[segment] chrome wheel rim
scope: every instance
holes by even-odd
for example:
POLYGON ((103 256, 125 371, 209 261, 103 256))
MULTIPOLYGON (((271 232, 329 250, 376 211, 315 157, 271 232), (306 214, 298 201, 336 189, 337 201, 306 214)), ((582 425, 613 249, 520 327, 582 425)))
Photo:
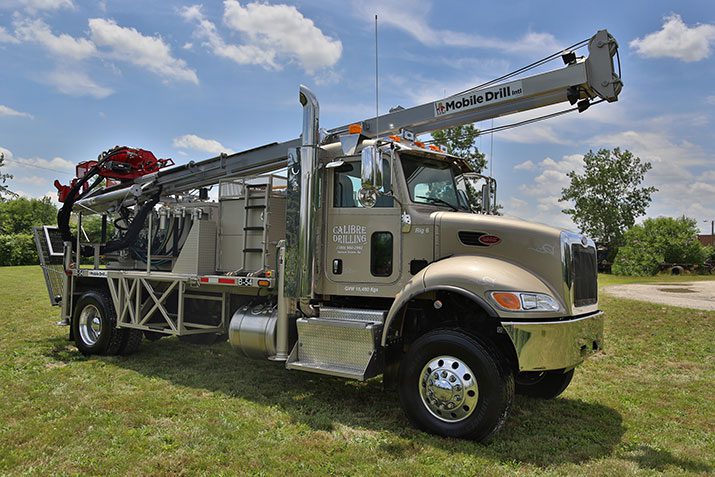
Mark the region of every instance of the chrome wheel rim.
POLYGON ((418 388, 422 401, 430 413, 439 420, 452 423, 461 421, 469 417, 475 410, 478 399, 478 387, 474 373, 464 362, 457 358, 450 356, 439 356, 428 362, 423 368, 419 378, 418 388))
POLYGON ((82 341, 86 344, 90 346, 94 345, 98 341, 101 334, 101 329, 102 317, 100 312, 96 306, 91 304, 84 307, 80 313, 79 322, 79 331, 82 341))

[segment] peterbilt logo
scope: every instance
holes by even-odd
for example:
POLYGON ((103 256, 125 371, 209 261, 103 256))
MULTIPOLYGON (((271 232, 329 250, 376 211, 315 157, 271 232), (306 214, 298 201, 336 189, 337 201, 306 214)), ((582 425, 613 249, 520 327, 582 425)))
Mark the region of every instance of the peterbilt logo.
POLYGON ((434 103, 435 115, 437 117, 454 112, 463 111, 501 102, 510 99, 523 96, 522 81, 516 81, 508 84, 459 95, 438 101, 434 103))
POLYGON ((488 246, 496 245, 500 243, 501 242, 501 238, 495 235, 490 235, 486 234, 488 235, 483 235, 478 238, 478 241, 482 244, 488 246))

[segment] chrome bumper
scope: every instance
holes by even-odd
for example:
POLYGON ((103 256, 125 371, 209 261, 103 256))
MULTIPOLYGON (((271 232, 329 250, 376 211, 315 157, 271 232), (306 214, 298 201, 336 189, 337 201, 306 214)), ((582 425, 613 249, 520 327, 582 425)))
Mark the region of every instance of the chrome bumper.
POLYGON ((567 321, 515 322, 503 322, 502 326, 514 345, 518 359, 520 371, 533 371, 554 370, 574 367, 602 348, 604 316, 601 311, 584 317, 577 317, 567 321))

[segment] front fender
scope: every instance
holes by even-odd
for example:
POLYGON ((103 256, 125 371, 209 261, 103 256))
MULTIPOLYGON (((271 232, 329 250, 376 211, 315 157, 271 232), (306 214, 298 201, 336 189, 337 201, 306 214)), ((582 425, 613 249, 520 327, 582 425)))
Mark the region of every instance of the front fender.
MULTIPOLYGON (((562 299, 539 278, 529 271, 515 264, 491 257, 469 256, 454 256, 430 264, 411 279, 396 296, 385 320, 381 345, 385 346, 391 324, 408 302, 423 293, 442 290, 459 293, 466 296, 481 306, 487 314, 498 319, 513 318, 524 318, 523 313, 507 312, 495 309, 487 299, 487 293, 494 290, 505 291, 525 291, 550 294, 560 303, 562 309, 565 309, 562 299)), ((554 317, 554 312, 536 312, 529 314, 529 318, 539 318, 554 317)))

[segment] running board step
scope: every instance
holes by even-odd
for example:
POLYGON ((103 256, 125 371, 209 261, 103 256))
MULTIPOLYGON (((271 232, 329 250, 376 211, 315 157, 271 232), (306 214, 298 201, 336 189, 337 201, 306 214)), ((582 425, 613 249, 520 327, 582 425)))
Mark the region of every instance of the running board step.
POLYGON ((287 368, 354 379, 362 381, 378 375, 381 371, 379 363, 382 323, 318 318, 301 318, 296 321, 298 333, 298 340, 286 362, 287 368))
POLYGON ((384 310, 360 309, 356 308, 340 308, 324 307, 320 306, 320 317, 326 319, 344 321, 352 321, 370 323, 384 323, 385 316, 387 312, 384 310))

